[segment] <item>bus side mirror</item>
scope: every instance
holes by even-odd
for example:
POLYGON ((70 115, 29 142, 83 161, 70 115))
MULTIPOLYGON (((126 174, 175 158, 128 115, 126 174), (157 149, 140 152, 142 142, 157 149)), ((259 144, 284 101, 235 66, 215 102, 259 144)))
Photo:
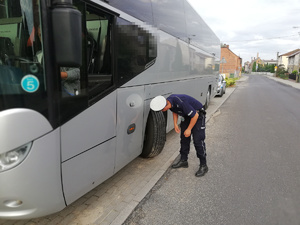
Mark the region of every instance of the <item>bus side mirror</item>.
POLYGON ((74 8, 70 5, 64 5, 62 8, 59 4, 58 6, 52 10, 52 22, 56 61, 59 66, 72 67, 77 67, 81 66, 82 62, 82 16, 80 12, 74 8))

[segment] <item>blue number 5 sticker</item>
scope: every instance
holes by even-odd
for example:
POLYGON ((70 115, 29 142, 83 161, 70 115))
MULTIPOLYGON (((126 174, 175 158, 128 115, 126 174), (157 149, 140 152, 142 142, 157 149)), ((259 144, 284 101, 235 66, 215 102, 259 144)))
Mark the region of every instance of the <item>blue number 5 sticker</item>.
POLYGON ((37 91, 39 87, 39 81, 36 76, 32 75, 26 75, 26 77, 25 75, 21 81, 21 85, 24 91, 31 93, 37 91))

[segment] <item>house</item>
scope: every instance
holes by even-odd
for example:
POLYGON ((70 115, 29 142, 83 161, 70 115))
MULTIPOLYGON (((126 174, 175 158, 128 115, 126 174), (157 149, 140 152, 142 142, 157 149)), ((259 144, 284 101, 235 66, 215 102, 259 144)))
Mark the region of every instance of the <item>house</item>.
POLYGON ((287 69, 288 73, 292 73, 295 69, 298 73, 299 72, 300 62, 300 48, 299 51, 295 52, 292 54, 288 56, 288 67, 287 69))
POLYGON ((250 64, 248 68, 249 68, 249 71, 248 72, 255 72, 256 70, 257 72, 258 66, 259 65, 264 66, 264 60, 263 60, 259 57, 259 53, 257 53, 257 57, 256 58, 254 57, 252 58, 251 56, 251 60, 250 64), (254 68, 254 71, 253 70, 253 66, 255 62, 256 68, 254 68))
POLYGON ((278 60, 277 62, 277 60, 270 59, 272 60, 263 60, 264 64, 267 65, 277 65, 278 60))
POLYGON ((279 55, 277 60, 278 62, 278 66, 283 66, 285 70, 288 70, 289 56, 290 56, 300 51, 300 49, 296 49, 296 50, 291 51, 287 53, 280 55, 279 55))
POLYGON ((248 64, 248 71, 246 72, 255 72, 255 71, 259 72, 260 70, 259 68, 261 67, 262 68, 266 66, 267 65, 272 65, 276 66, 277 64, 277 60, 272 60, 274 59, 269 60, 265 60, 260 58, 259 55, 259 53, 257 53, 257 57, 251 58, 251 62, 249 66, 248 64), (253 66, 255 62, 256 67, 254 68, 253 66))
POLYGON ((228 77, 232 76, 237 77, 241 75, 242 67, 242 58, 241 58, 234 53, 229 49, 229 45, 224 44, 224 45, 221 46, 221 54, 220 71, 219 71, 221 74, 225 74, 227 78, 228 77))
POLYGON ((259 57, 259 53, 257 53, 257 57, 255 61, 256 63, 256 65, 260 65, 264 66, 264 61, 259 57))

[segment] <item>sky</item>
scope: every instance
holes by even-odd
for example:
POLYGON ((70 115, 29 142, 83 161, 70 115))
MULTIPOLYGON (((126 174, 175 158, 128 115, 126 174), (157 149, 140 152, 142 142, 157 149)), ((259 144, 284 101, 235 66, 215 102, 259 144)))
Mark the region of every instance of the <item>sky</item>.
POLYGON ((257 57, 257 52, 262 60, 277 60, 277 52, 281 55, 293 50, 300 48, 300 0, 253 0, 249 1, 237 0, 229 0, 225 1, 219 0, 187 0, 192 5, 202 18, 220 39, 221 43, 229 45, 229 49, 237 55, 241 57, 244 65, 245 61, 250 61, 252 57, 257 57))

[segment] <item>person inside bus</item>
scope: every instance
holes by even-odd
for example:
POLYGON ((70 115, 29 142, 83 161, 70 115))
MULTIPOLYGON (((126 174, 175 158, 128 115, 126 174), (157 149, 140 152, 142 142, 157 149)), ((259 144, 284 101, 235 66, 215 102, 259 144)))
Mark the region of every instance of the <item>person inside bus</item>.
POLYGON ((69 95, 73 96, 79 94, 80 86, 80 70, 77 68, 61 67, 61 73, 62 85, 63 93, 69 95))
POLYGON ((180 156, 180 160, 172 165, 172 168, 188 168, 188 156, 190 149, 191 134, 193 136, 193 140, 197 155, 200 161, 200 165, 198 170, 195 174, 196 177, 200 177, 205 175, 208 171, 206 156, 205 133, 205 115, 206 113, 201 103, 192 97, 187 95, 181 94, 172 94, 166 99, 162 96, 156 96, 150 103, 150 108, 154 111, 161 111, 165 112, 169 109, 172 111, 173 115, 174 128, 177 133, 181 133, 180 137, 181 139, 180 156), (177 123, 178 119, 178 115, 182 117, 182 120, 180 125, 181 131, 180 130, 177 123))

